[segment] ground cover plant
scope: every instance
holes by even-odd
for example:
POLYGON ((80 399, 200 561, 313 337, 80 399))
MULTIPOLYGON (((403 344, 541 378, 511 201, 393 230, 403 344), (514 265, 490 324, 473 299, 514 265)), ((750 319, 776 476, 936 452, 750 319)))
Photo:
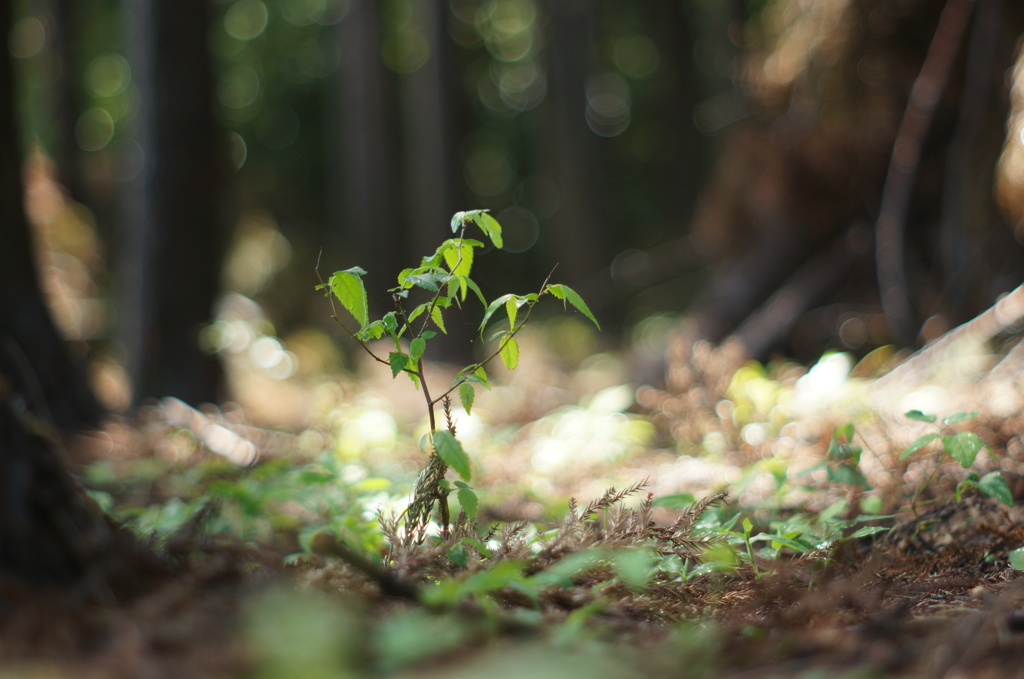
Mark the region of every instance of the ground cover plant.
MULTIPOLYGON (((485 389, 456 405, 439 397, 447 387, 455 395, 481 367, 430 364, 406 326, 380 321, 382 345, 366 332, 367 350, 402 355, 376 358, 359 348, 365 366, 303 385, 316 404, 303 428, 283 430, 252 420, 244 404, 197 410, 170 398, 68 443, 93 498, 116 519, 143 537, 170 567, 159 586, 131 601, 53 605, 3 590, 9 607, 2 618, 4 676, 205 677, 521 676, 524 669, 543 675, 640 676, 1004 676, 1020 664, 1022 532, 1020 525, 1021 414, 992 414, 979 394, 979 412, 932 416, 929 409, 875 404, 862 396, 889 367, 835 371, 837 356, 826 356, 814 367, 743 362, 728 347, 693 341, 678 327, 660 335, 669 361, 665 385, 631 385, 625 358, 606 351, 583 357, 559 353, 559 337, 592 332, 583 313, 522 325, 536 298, 508 296, 480 306, 481 318, 502 312, 485 389), (424 478, 437 463, 427 435, 441 427, 460 445, 454 461, 471 469, 475 507, 437 474, 424 502, 424 478), (502 361, 502 341, 521 347, 518 365, 502 361), (445 386, 428 398, 423 377, 445 386), (829 405, 823 406, 821 379, 828 374, 829 405)), ((433 319, 435 307, 454 312, 460 298, 459 256, 447 261, 442 248, 415 275, 435 283, 416 318, 433 319)), ((356 338, 373 323, 360 318, 356 338)), ((337 298, 351 312, 353 295, 337 298)))

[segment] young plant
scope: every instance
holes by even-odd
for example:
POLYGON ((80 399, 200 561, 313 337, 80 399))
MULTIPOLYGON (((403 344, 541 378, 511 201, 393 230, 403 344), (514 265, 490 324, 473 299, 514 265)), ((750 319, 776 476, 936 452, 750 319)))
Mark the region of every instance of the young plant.
MULTIPOLYGON (((956 431, 944 434, 941 430, 922 435, 906 448, 900 457, 901 461, 924 449, 936 440, 940 441, 942 450, 966 469, 971 467, 980 451, 986 447, 976 433, 965 431, 956 431)), ((1009 506, 1013 506, 1013 496, 1008 484, 1000 471, 994 471, 979 477, 978 473, 972 472, 956 486, 955 497, 958 503, 967 489, 976 488, 985 494, 1009 506)), ((942 419, 942 425, 947 427, 967 421, 977 416, 977 412, 968 413, 958 412, 942 419)), ((926 414, 918 410, 913 410, 904 414, 909 419, 932 424, 938 420, 934 414, 926 414)), ((920 493, 927 487, 937 471, 937 466, 915 494, 915 502, 920 493)))
POLYGON ((470 516, 475 514, 478 499, 469 485, 471 474, 469 459, 457 438, 451 411, 451 395, 455 393, 468 414, 474 405, 476 384, 490 388, 486 366, 498 357, 510 371, 518 367, 520 349, 516 336, 527 322, 535 304, 546 295, 572 305, 599 328, 599 324, 582 298, 567 285, 544 282, 537 292, 521 295, 508 293, 488 302, 471 276, 476 248, 483 248, 485 243, 465 236, 468 226, 476 225, 497 249, 503 246, 500 224, 484 209, 456 213, 450 222, 454 237, 443 241, 433 253, 424 257, 418 267, 405 269, 397 275, 397 285, 389 290, 395 308, 371 323, 367 295, 362 279, 366 272, 360 266, 337 272, 319 286, 332 301, 333 319, 375 360, 389 367, 394 378, 404 372, 422 393, 431 429, 422 445, 430 454, 426 467, 419 477, 407 515, 407 533, 422 541, 430 512, 436 506, 442 528, 446 533, 451 522, 446 498, 453 490, 444 476, 450 466, 462 479, 454 482, 460 506, 470 516), (497 347, 485 358, 462 368, 448 387, 438 395, 433 395, 425 375, 423 360, 430 342, 440 333, 447 334, 445 316, 453 307, 461 308, 471 291, 485 309, 480 326, 481 337, 493 315, 503 312, 507 319, 491 337, 497 347), (386 337, 392 340, 393 348, 384 359, 371 349, 368 342, 386 337), (360 326, 354 331, 340 320, 334 307, 335 298, 360 326), (410 292, 426 292, 426 300, 412 307, 410 292), (435 409, 441 405, 445 414, 445 428, 438 428, 435 409))

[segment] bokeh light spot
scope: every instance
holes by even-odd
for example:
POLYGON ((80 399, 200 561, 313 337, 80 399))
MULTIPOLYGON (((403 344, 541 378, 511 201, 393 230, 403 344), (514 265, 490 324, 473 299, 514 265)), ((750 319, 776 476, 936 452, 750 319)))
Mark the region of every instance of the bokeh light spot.
POLYGON ((131 69, 125 58, 118 54, 109 54, 94 58, 85 71, 85 80, 88 87, 95 96, 102 97, 111 97, 122 93, 130 83, 131 77, 131 69))
POLYGON ((239 0, 230 7, 225 15, 224 22, 225 29, 229 35, 239 40, 246 41, 254 39, 263 33, 267 26, 269 15, 266 7, 261 0, 239 0))
POLYGON ((615 74, 604 73, 592 77, 588 82, 586 88, 586 97, 587 101, 586 114, 587 124, 594 133, 606 137, 612 137, 621 134, 629 125, 631 117, 631 92, 628 84, 622 77, 615 74))
POLYGON ((657 68, 660 61, 657 47, 651 39, 644 35, 637 33, 632 33, 616 38, 612 48, 612 59, 618 69, 625 75, 636 78, 643 78, 653 73, 657 68))
POLYGON ((250 67, 243 65, 238 65, 225 72, 218 83, 217 94, 219 101, 226 107, 236 109, 244 108, 253 104, 259 95, 261 87, 260 79, 257 73, 250 67))
POLYGON ((86 111, 79 117, 75 129, 75 139, 81 149, 85 151, 97 151, 106 147, 113 138, 115 128, 113 119, 107 111, 101 108, 94 108, 86 111))
POLYGON ((33 57, 42 50, 46 42, 46 31, 42 22, 37 17, 25 17, 17 22, 12 29, 9 36, 9 51, 12 56, 23 59, 33 57))

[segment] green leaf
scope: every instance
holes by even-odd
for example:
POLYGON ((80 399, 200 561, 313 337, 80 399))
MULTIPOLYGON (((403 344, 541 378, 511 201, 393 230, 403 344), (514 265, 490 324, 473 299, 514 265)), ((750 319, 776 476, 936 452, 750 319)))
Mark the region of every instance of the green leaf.
POLYGON ((488 237, 496 248, 500 249, 503 247, 502 230, 500 224, 485 210, 476 210, 472 216, 472 221, 477 224, 488 237))
POLYGON ((517 340, 512 335, 507 335, 501 341, 500 354, 502 361, 509 370, 513 370, 517 367, 519 358, 519 348, 517 340))
POLYGON ((901 455, 899 459, 901 460, 905 459, 941 436, 936 433, 930 433, 922 436, 917 439, 909 446, 905 450, 901 455))
POLYGON ((409 355, 399 352, 389 352, 389 362, 393 377, 395 377, 409 366, 409 355))
POLYGON ((463 382, 459 387, 459 395, 460 401, 467 414, 470 414, 475 398, 475 390, 471 383, 467 382, 463 382))
POLYGON ((857 466, 846 463, 827 468, 827 476, 830 481, 852 486, 859 486, 866 489, 870 489, 871 487, 866 478, 857 466))
POLYGON ((775 549, 779 549, 784 546, 794 550, 801 554, 811 552, 813 547, 801 541, 781 535, 761 533, 750 541, 755 542, 759 541, 764 542, 771 541, 771 546, 775 549))
POLYGON ((406 282, 413 285, 427 290, 433 292, 437 292, 440 285, 446 283, 451 279, 451 275, 446 272, 436 270, 428 273, 419 273, 410 275, 404 278, 406 282))
POLYGON ((834 433, 834 438, 840 437, 845 438, 847 442, 851 442, 853 440, 855 433, 855 428, 853 422, 848 422, 837 427, 834 433))
POLYGON ((905 416, 909 419, 929 423, 934 423, 937 419, 935 415, 931 414, 926 414, 917 409, 905 412, 905 416))
POLYGON ((367 341, 371 339, 380 339, 385 331, 384 323, 380 320, 377 320, 364 327, 356 334, 358 339, 362 341, 367 341))
POLYGON ((431 319, 434 323, 443 333, 448 334, 444 322, 441 307, 435 305, 431 310, 431 319))
POLYGON ((977 455, 985 446, 979 437, 974 432, 958 432, 958 433, 942 437, 943 447, 963 468, 971 467, 977 455))
POLYGON ((475 518, 477 513, 478 503, 478 498, 474 491, 466 484, 461 481, 454 481, 457 488, 457 498, 462 509, 470 518, 475 518))
POLYGON ((407 321, 410 325, 414 321, 431 307, 431 302, 425 302, 415 307, 407 316, 407 321))
POLYGON ((664 507, 671 509, 680 509, 687 508, 695 502, 695 496, 691 493, 683 493, 661 496, 655 498, 651 501, 653 506, 664 507))
POLYGON ((513 295, 506 301, 505 306, 510 325, 510 330, 515 330, 515 323, 520 302, 520 301, 517 297, 513 295))
POLYGON ((505 294, 492 301, 487 307, 482 322, 481 320, 480 328, 481 336, 491 316, 508 300, 514 296, 511 294, 505 294))
POLYGON ((334 273, 329 279, 329 283, 331 291, 344 307, 359 323, 361 329, 369 323, 367 296, 361 277, 367 272, 359 267, 354 267, 347 270, 334 273))
POLYGON ((979 415, 978 411, 967 413, 962 411, 953 414, 943 419, 943 424, 950 425, 961 423, 973 419, 979 415))
POLYGON ((855 539, 872 535, 890 530, 890 527, 884 526, 864 526, 848 536, 851 539, 855 539))
POLYGON ((460 211, 455 213, 452 218, 450 224, 453 233, 456 233, 459 229, 463 227, 466 221, 470 220, 472 214, 480 210, 474 210, 472 211, 460 211))
POLYGON ((426 340, 421 337, 417 337, 412 340, 410 344, 410 358, 412 363, 417 363, 423 355, 426 347, 426 340))
POLYGON ((993 471, 981 477, 978 483, 979 490, 989 496, 997 500, 1010 507, 1014 506, 1014 499, 1010 487, 1000 471, 993 471))
POLYGON ((1024 547, 1020 547, 1009 552, 1009 563, 1014 569, 1024 571, 1024 547))
POLYGON ((475 245, 484 245, 478 241, 467 239, 460 239, 458 240, 450 241, 451 245, 443 250, 443 256, 451 274, 458 276, 469 276, 472 268, 474 257, 474 253, 473 249, 475 245))
POLYGON ((567 286, 562 284, 555 284, 547 286, 546 290, 557 298, 569 303, 584 315, 600 330, 600 325, 581 296, 573 290, 567 286))
POLYGON ((467 286, 473 291, 478 298, 481 304, 482 305, 486 306, 486 299, 483 294, 479 287, 472 279, 467 277, 463 278, 460 278, 460 281, 464 281, 467 286))
POLYGON ((643 589, 650 578, 652 571, 653 560, 651 551, 640 549, 623 549, 612 552, 611 558, 616 574, 629 589, 636 591, 643 589))
POLYGON ((478 381, 486 387, 484 388, 490 389, 490 385, 488 376, 484 367, 485 366, 480 365, 474 370, 473 375, 469 378, 475 381, 478 381))
POLYGON ((471 476, 469 458, 461 445, 449 431, 434 431, 433 436, 433 442, 435 449, 442 460, 456 471, 466 481, 471 480, 471 476))

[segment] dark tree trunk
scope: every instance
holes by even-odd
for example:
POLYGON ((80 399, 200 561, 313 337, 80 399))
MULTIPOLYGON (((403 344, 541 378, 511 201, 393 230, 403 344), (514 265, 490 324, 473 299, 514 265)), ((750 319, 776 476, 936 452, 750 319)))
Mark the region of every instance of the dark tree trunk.
MULTIPOLYGON (((595 73, 594 45, 597 17, 596 3, 591 0, 576 2, 550 0, 550 78, 549 99, 552 115, 549 136, 542 141, 551 155, 547 161, 555 170, 562 199, 552 221, 550 249, 553 258, 558 264, 558 278, 575 286, 605 265, 609 258, 608 231, 599 205, 602 197, 600 163, 602 156, 599 139, 587 126, 587 79, 595 73)), ((586 297, 587 288, 579 290, 586 297)))
POLYGON ((136 54, 135 73, 142 99, 138 137, 146 160, 127 210, 125 247, 121 259, 123 305, 122 324, 136 397, 172 395, 194 404, 219 398, 222 375, 219 363, 200 349, 199 334, 212 315, 212 307, 219 290, 219 277, 226 241, 221 212, 226 169, 212 103, 213 80, 208 45, 209 8, 206 0, 135 0, 136 54))
POLYGON ((55 151, 58 179, 75 201, 84 202, 80 151, 75 138, 75 127, 81 111, 79 85, 82 75, 77 56, 81 0, 54 0, 54 43, 57 58, 61 65, 56 86, 56 121, 59 127, 55 141, 55 151))
POLYGON ((3 244, 0 248, 0 383, 6 383, 7 389, 27 400, 31 408, 64 429, 96 424, 102 411, 88 386, 83 371, 60 336, 52 320, 41 293, 29 226, 23 207, 23 184, 15 110, 13 72, 7 45, 12 19, 10 3, 0 3, 0 39, 4 43, 0 55, 0 238, 3 244))
MULTIPOLYGON (((101 411, 87 384, 80 366, 74 361, 51 320, 40 290, 29 228, 23 207, 23 190, 13 94, 15 90, 7 42, 11 29, 11 4, 0 2, 0 235, 4 246, 0 248, 0 578, 13 577, 36 584, 57 584, 100 573, 97 566, 106 559, 117 558, 127 565, 126 549, 137 555, 135 543, 128 535, 114 528, 66 471, 53 443, 53 423, 65 428, 95 424, 101 411)), ((104 576, 87 587, 91 593, 113 573, 107 569, 104 576)))
POLYGON ((346 18, 339 25, 339 38, 344 54, 333 117, 339 122, 332 127, 333 161, 336 187, 334 211, 339 233, 349 250, 339 253, 325 252, 325 262, 340 268, 358 264, 367 270, 366 285, 372 314, 381 314, 391 309, 391 302, 384 290, 394 285, 394 276, 409 263, 405 259, 399 212, 401 204, 401 187, 398 180, 396 101, 394 90, 394 75, 387 70, 380 57, 380 4, 374 0, 353 0, 346 18))

